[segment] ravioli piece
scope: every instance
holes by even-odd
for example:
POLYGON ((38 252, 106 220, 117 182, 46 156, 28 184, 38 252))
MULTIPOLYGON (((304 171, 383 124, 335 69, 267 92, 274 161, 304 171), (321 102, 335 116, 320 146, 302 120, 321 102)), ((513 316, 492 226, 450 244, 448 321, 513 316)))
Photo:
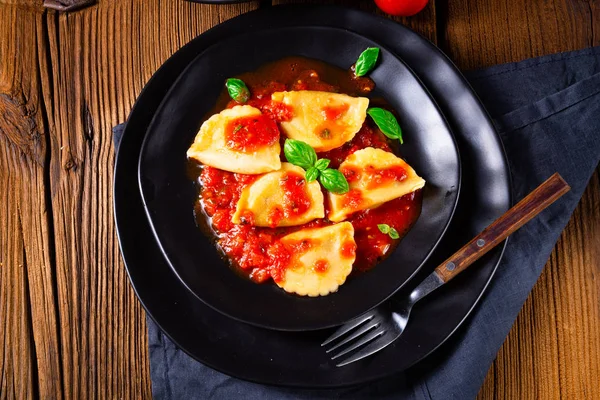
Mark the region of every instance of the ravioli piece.
POLYGON ((262 115, 260 110, 250 106, 244 105, 224 110, 218 114, 214 115, 203 123, 193 143, 187 152, 187 156, 209 166, 236 173, 251 174, 259 174, 281 169, 279 135, 275 122, 262 115))
POLYGON ((245 223, 250 223, 255 226, 268 227, 277 227, 301 225, 315 219, 324 217, 324 198, 319 183, 315 181, 307 183, 305 177, 305 173, 303 169, 290 163, 282 163, 280 170, 268 173, 243 189, 236 207, 236 211, 232 218, 232 222, 236 224, 245 223))
POLYGON ((284 274, 284 279, 275 283, 287 292, 309 297, 323 296, 336 291, 345 281, 351 270, 356 257, 356 244, 354 240, 354 228, 348 221, 333 225, 319 228, 306 229, 284 236, 281 241, 292 253, 289 265, 284 274))
POLYGON ((312 146, 317 152, 330 150, 338 147, 351 140, 361 128, 366 116, 366 112, 369 102, 368 98, 360 97, 353 97, 343 94, 315 91, 291 91, 287 92, 273 92, 271 100, 284 103, 292 109, 293 119, 281 122, 280 125, 285 134, 290 138, 303 141, 312 146))
POLYGON ((329 193, 330 212, 328 219, 334 222, 342 221, 354 212, 367 209, 374 208, 388 201, 395 199, 422 188, 425 184, 425 180, 418 176, 414 170, 403 160, 392 153, 369 147, 349 155, 339 168, 348 181, 350 189, 348 193, 341 195, 329 193))

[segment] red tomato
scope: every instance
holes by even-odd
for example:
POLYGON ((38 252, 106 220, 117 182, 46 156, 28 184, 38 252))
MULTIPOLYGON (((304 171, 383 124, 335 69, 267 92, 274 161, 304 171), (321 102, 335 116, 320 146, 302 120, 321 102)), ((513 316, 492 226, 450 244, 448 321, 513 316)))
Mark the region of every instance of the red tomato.
POLYGON ((375 2, 380 9, 386 13, 391 15, 398 16, 411 16, 416 14, 424 8, 428 2, 428 0, 375 0, 375 2))

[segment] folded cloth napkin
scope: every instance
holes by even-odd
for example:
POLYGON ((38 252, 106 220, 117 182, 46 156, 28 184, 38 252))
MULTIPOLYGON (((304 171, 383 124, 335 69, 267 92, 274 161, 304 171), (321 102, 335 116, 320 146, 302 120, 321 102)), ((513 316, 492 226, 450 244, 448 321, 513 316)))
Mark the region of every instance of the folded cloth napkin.
MULTIPOLYGON (((431 356, 409 371, 410 379, 389 378, 359 387, 334 390, 303 390, 274 387, 245 382, 218 372, 194 360, 176 347, 158 328, 152 320, 148 319, 149 344, 153 395, 158 399, 328 399, 332 398, 357 399, 369 398, 386 399, 470 399, 476 396, 489 368, 570 217, 600 159, 600 47, 553 55, 493 67, 465 74, 492 116, 505 146, 511 168, 514 198, 517 202, 554 172, 559 172, 573 189, 551 207, 512 236, 497 272, 479 305, 455 335, 431 356)), ((123 125, 115 128, 115 139, 118 143, 123 125)))

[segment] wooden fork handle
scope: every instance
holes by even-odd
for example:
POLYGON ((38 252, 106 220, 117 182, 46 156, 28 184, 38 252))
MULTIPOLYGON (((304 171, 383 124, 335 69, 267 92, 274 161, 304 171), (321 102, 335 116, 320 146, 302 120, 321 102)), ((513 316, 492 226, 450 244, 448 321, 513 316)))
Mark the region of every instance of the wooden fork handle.
POLYGON ((569 186, 557 172, 548 179, 527 196, 487 227, 478 235, 435 269, 436 272, 443 281, 447 282, 464 270, 498 244, 554 202, 564 194, 570 190, 569 186))

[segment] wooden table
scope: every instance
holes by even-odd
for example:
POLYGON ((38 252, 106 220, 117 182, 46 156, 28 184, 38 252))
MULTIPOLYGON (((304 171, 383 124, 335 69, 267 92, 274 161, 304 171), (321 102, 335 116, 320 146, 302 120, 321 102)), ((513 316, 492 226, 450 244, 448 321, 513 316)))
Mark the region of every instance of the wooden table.
MULTIPOLYGON (((114 155, 110 127, 124 121, 144 84, 167 57, 192 38, 218 23, 254 8, 272 6, 269 1, 223 6, 198 5, 176 0, 102 0, 86 9, 65 14, 43 8, 40 0, 0 0, 0 303, 0 398, 150 398, 151 390, 144 311, 131 290, 119 252, 112 212, 112 182, 114 155)), ((481 399, 502 398, 515 399, 536 398, 599 399, 600 391, 600 176, 597 171, 490 371, 479 395, 481 399)), ((600 4, 596 1, 568 0, 433 0, 420 15, 399 20, 436 43, 464 70, 600 44, 600 4)), ((376 13, 372 1, 347 1, 339 2, 376 13)))

